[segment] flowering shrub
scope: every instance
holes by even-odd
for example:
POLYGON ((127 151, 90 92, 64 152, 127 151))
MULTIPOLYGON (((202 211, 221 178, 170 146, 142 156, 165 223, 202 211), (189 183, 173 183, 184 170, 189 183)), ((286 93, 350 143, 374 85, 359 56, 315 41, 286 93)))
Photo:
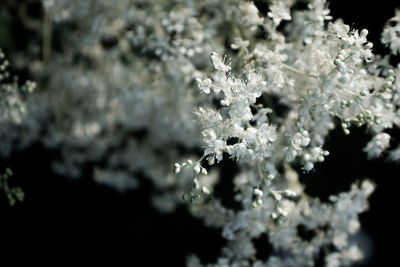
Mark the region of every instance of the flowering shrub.
MULTIPOLYGON (((8 70, 9 61, 5 59, 4 53, 0 49, 0 138, 3 139, 8 133, 8 128, 10 125, 19 124, 24 118, 26 112, 26 108, 23 99, 23 93, 32 92, 35 87, 35 83, 28 81, 22 86, 18 86, 18 77, 13 77, 13 81, 10 81, 10 74, 8 70)), ((9 185, 8 180, 13 174, 10 168, 6 168, 4 173, 0 173, 0 191, 3 191, 7 197, 10 205, 13 206, 18 201, 22 201, 24 197, 24 193, 20 187, 13 187, 9 185)), ((10 149, 10 144, 3 143, 1 149, 6 150, 10 149)))
MULTIPOLYGON (((48 149, 59 148, 61 156, 52 163, 54 171, 65 176, 80 177, 88 164, 92 164, 94 180, 122 191, 139 187, 143 177, 148 178, 157 189, 152 197, 153 205, 163 212, 173 212, 178 205, 186 205, 192 215, 203 220, 205 225, 222 229, 221 234, 227 241, 218 259, 210 266, 314 266, 322 250, 326 266, 348 266, 363 258, 363 252, 351 238, 360 228, 358 215, 368 209, 368 199, 376 186, 368 179, 354 184, 349 191, 330 196, 327 202, 309 196, 299 178, 299 172, 309 173, 330 154, 324 146, 329 132, 340 126, 346 136, 356 127, 365 127, 373 137, 364 149, 370 159, 376 158, 387 152, 390 159, 397 162, 400 158, 400 147, 391 149, 388 129, 399 128, 400 69, 390 64, 390 56, 374 56, 367 29, 354 30, 340 20, 333 20, 325 0, 278 0, 260 1, 216 0, 199 1, 189 0, 154 1, 128 0, 109 1, 103 0, 42 0, 47 26, 63 34, 58 41, 60 48, 45 52, 46 60, 29 63, 29 70, 40 83, 41 90, 27 96, 25 106, 14 95, 18 86, 6 85, 1 87, 0 114, 18 123, 9 123, 0 141, 0 152, 4 158, 14 151, 38 142, 48 149), (240 208, 225 207, 214 191, 220 179, 218 164, 225 159, 234 161, 239 169, 232 178, 234 186, 234 199, 240 208), (254 240, 265 234, 273 248, 269 259, 257 259, 254 240), (310 240, 302 239, 299 228, 314 234, 310 240), (296 2, 306 2, 306 9, 295 8, 296 2)), ((381 39, 394 56, 400 52, 400 16, 398 11, 384 28, 381 39)), ((194 251, 187 261, 188 266, 204 266, 194 251)))

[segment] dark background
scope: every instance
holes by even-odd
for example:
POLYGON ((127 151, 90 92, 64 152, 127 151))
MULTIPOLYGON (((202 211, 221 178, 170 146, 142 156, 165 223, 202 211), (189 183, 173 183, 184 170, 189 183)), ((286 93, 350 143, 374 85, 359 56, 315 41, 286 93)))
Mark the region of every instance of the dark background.
MULTIPOLYGON (((0 194, 0 243, 3 248, 0 254, 0 265, 9 258, 15 263, 25 260, 49 261, 55 255, 58 262, 75 261, 81 256, 92 261, 111 260, 115 261, 126 260, 128 265, 139 266, 183 266, 187 255, 195 253, 205 262, 215 262, 225 241, 221 238, 219 229, 209 229, 203 226, 201 222, 188 214, 183 206, 172 214, 164 215, 159 213, 151 207, 150 198, 153 187, 146 179, 141 179, 141 189, 119 193, 107 187, 95 184, 92 179, 93 166, 87 165, 82 179, 73 180, 55 175, 50 168, 50 160, 58 155, 58 151, 49 151, 39 145, 34 145, 27 150, 13 154, 10 158, 0 160, 1 168, 10 167, 15 174, 10 183, 20 186, 25 193, 25 200, 12 207, 8 206, 7 198, 0 194)), ((398 185, 400 166, 381 159, 368 162, 365 154, 361 152, 370 137, 366 134, 364 128, 352 128, 350 136, 345 136, 340 129, 330 132, 325 148, 330 151, 330 155, 323 164, 318 164, 315 171, 301 177, 302 181, 308 185, 306 191, 311 195, 326 199, 329 195, 348 190, 351 183, 367 178, 372 179, 378 187, 370 200, 370 210, 361 215, 362 233, 362 245, 371 251, 368 262, 358 266, 394 266, 398 259, 396 254, 398 249, 399 223, 397 216, 399 200, 398 185)), ((386 20, 393 16, 395 7, 400 7, 399 1, 374 1, 372 5, 363 0, 345 1, 332 0, 330 6, 334 18, 343 18, 345 23, 357 29, 365 28, 369 30, 369 40, 374 42, 374 52, 384 54, 389 51, 379 44, 379 36, 386 20)), ((0 46, 8 55, 24 49, 30 41, 40 38, 20 23, 16 17, 7 25, 0 17, 0 46)), ((222 181, 216 192, 222 199, 225 205, 232 205, 231 193, 232 187, 231 179, 236 167, 234 163, 225 159, 222 163, 222 181)), ((35 1, 20 1, 26 3, 34 16, 41 16, 40 5, 35 1)), ((395 146, 400 143, 400 132, 396 129, 390 132, 393 137, 392 142, 395 146)), ((11 1, 1 0, 0 5, 0 15, 10 6, 11 1)), ((268 247, 262 241, 256 241, 257 249, 268 251, 268 247)), ((16 70, 22 78, 29 78, 29 73, 23 70, 16 70)), ((266 257, 266 253, 260 253, 260 257, 266 257)), ((394 58, 393 63, 398 62, 398 58, 394 58)), ((12 8, 6 12, 14 12, 12 8)))

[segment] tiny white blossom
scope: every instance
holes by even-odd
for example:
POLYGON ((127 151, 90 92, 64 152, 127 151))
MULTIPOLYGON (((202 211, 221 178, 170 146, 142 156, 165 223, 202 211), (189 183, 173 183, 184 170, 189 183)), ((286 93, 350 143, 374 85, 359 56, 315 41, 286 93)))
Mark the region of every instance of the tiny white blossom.
POLYGON ((196 81, 198 85, 199 88, 203 93, 208 94, 210 93, 210 88, 212 84, 212 83, 211 79, 207 78, 203 80, 202 80, 199 78, 197 78, 196 81))
POLYGON ((381 39, 382 43, 390 47, 391 50, 394 55, 396 55, 400 53, 400 9, 398 9, 395 16, 389 20, 389 22, 385 27, 382 34, 381 39))
POLYGON ((247 40, 243 40, 242 38, 236 37, 235 36, 234 43, 231 44, 231 48, 233 49, 237 49, 246 48, 248 47, 250 42, 247 40))
POLYGON ((217 71, 226 72, 230 71, 231 69, 231 67, 225 64, 223 59, 221 59, 221 58, 217 53, 213 52, 210 57, 215 70, 217 71))
POLYGON ((375 136, 367 145, 364 149, 364 151, 368 153, 368 158, 375 158, 380 156, 385 149, 389 147, 390 141, 390 135, 389 135, 385 133, 380 133, 375 136))
POLYGON ((268 12, 268 17, 269 17, 274 20, 273 21, 275 25, 279 25, 282 20, 291 20, 290 9, 288 5, 288 1, 274 0, 271 5, 270 8, 270 12, 268 12))

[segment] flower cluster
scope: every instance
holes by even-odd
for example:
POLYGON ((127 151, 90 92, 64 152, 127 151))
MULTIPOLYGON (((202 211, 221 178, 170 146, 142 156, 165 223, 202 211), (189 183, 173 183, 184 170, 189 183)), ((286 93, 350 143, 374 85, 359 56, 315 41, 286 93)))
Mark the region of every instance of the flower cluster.
POLYGON ((19 86, 18 79, 17 77, 10 77, 10 74, 8 70, 9 65, 9 61, 5 59, 4 53, 0 49, 0 123, 4 123, 4 121, 11 121, 15 123, 20 123, 24 114, 26 110, 22 97, 22 94, 29 93, 33 91, 36 85, 34 82, 28 81, 23 86, 19 86))
POLYGON ((7 198, 10 206, 14 206, 17 202, 18 201, 23 201, 24 197, 24 193, 22 189, 20 187, 16 187, 10 186, 9 182, 9 178, 13 175, 13 172, 8 167, 3 174, 0 174, 0 191, 3 191, 7 198))
MULTIPOLYGON (((1 125, 0 154, 6 156, 16 150, 37 142, 49 149, 57 148, 60 154, 51 164, 55 172, 71 177, 81 177, 84 167, 90 166, 94 180, 122 191, 140 187, 140 179, 149 179, 156 189, 152 196, 153 206, 164 212, 171 212, 179 205, 186 205, 192 215, 203 220, 206 226, 219 228, 227 242, 213 266, 313 266, 321 253, 327 266, 347 266, 362 258, 364 252, 352 240, 361 227, 357 216, 368 208, 367 200, 375 186, 367 180, 356 183, 349 190, 330 197, 327 202, 308 196, 297 172, 311 172, 330 155, 324 144, 330 131, 338 127, 347 135, 356 127, 365 127, 372 136, 364 150, 371 159, 388 153, 393 161, 400 161, 400 147, 390 150, 391 138, 388 130, 400 126, 400 69, 390 65, 390 56, 374 56, 367 29, 357 30, 331 17, 325 0, 306 0, 306 8, 297 8, 295 0, 248 1, 232 0, 155 0, 151 2, 143 0, 61 0, 42 0, 48 34, 59 36, 58 46, 44 61, 32 60, 26 67, 40 84, 41 90, 26 96, 26 103, 21 103, 21 96, 35 86, 31 82, 20 88, 17 81, 11 81, 7 71, 8 63, 0 51, 0 121, 1 125), (241 206, 236 209, 224 206, 215 191, 220 178, 218 164, 225 160, 235 161, 239 170, 233 175, 234 199, 241 206), (272 255, 266 260, 258 260, 254 240, 265 235, 272 246, 272 255), (310 239, 302 238, 302 230, 312 234, 310 239)), ((382 42, 389 46, 394 55, 400 52, 399 30, 400 20, 398 11, 383 30, 382 42)), ((203 266, 201 260, 192 255, 188 260, 188 266, 203 266)), ((2 175, 0 181, 7 188, 2 175)))
POLYGON ((391 18, 388 22, 383 31, 381 37, 382 43, 386 44, 394 55, 400 53, 400 10, 396 10, 396 14, 395 17, 391 18))
MULTIPOLYGON (((9 61, 5 59, 5 55, 0 48, 0 139, 6 139, 9 134, 8 130, 15 125, 20 123, 24 120, 26 113, 26 108, 23 96, 24 94, 33 92, 37 84, 28 80, 23 86, 19 85, 17 76, 11 79, 10 74, 8 70, 9 66, 9 61)), ((9 179, 13 174, 10 168, 6 168, 5 172, 0 175, 0 191, 3 191, 7 198, 10 205, 11 206, 15 205, 17 201, 22 201, 24 198, 24 194, 21 188, 10 186, 9 179)), ((4 141, 2 148, 4 150, 10 150, 10 144, 4 141)))
MULTIPOLYGON (((252 266, 312 266, 320 250, 330 251, 326 247, 334 243, 335 249, 326 254, 325 261, 328 266, 345 266, 362 258, 362 253, 357 246, 349 243, 348 239, 360 229, 357 215, 366 209, 368 196, 372 193, 374 186, 366 180, 359 187, 353 185, 350 192, 332 196, 330 205, 317 199, 309 200, 289 165, 298 162, 306 172, 313 170, 315 163, 324 161, 329 152, 322 147, 329 131, 335 127, 335 120, 339 120, 344 133, 348 135, 352 126, 366 126, 374 136, 364 149, 369 158, 379 157, 389 146, 390 136, 384 131, 398 125, 397 88, 396 83, 399 73, 386 62, 375 58, 371 50, 373 46, 367 39, 368 31, 364 29, 360 31, 354 30, 340 21, 326 22, 332 19, 324 1, 311 1, 307 10, 289 12, 293 1, 271 1, 270 12, 263 19, 263 29, 269 34, 267 40, 254 40, 250 34, 241 32, 232 44, 232 48, 239 51, 236 57, 231 59, 213 52, 210 57, 213 68, 212 73, 195 80, 202 94, 211 95, 220 102, 218 107, 200 107, 194 110, 202 127, 203 140, 205 144, 204 154, 210 166, 222 160, 225 155, 237 161, 243 172, 235 177, 236 193, 235 199, 242 203, 243 210, 237 212, 221 207, 210 215, 203 210, 210 206, 209 200, 192 208, 193 214, 201 217, 210 224, 215 216, 216 220, 212 225, 221 227, 221 221, 225 221, 222 234, 229 242, 215 266, 248 266, 256 252, 252 240, 266 232, 275 250, 285 251, 283 258, 272 257, 266 262, 257 262, 252 266), (317 236, 307 243, 300 239, 298 230, 302 225, 317 236), (274 95, 289 110, 282 116, 271 100, 274 95), (282 20, 288 20, 284 34, 276 29, 282 20), (283 172, 278 171, 279 166, 285 166, 283 172), (384 74, 378 73, 377 69, 384 69, 384 74)), ((195 257, 190 257, 190 266, 201 266, 200 261, 195 257)), ((392 159, 399 159, 398 149, 391 152, 392 159)))

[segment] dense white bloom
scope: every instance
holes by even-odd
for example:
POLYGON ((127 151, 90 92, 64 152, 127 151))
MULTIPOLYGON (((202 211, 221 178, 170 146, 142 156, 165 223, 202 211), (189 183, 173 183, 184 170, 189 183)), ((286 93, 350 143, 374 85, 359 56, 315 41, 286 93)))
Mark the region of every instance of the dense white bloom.
POLYGON ((381 133, 374 136, 374 137, 367 145, 364 149, 364 151, 368 153, 368 158, 375 158, 380 156, 385 149, 389 147, 390 141, 390 135, 389 135, 385 133, 381 133))
MULTIPOLYGON (((79 177, 85 165, 101 163, 94 171, 94 180, 123 191, 138 186, 135 174, 150 178, 156 189, 151 199, 155 207, 164 212, 171 212, 184 202, 193 216, 201 218, 206 226, 219 228, 226 243, 213 266, 312 266, 323 249, 327 266, 346 266, 363 257, 360 249, 349 240, 361 227, 357 216, 368 208, 367 200, 375 186, 368 181, 352 185, 348 191, 330 197, 327 202, 308 196, 294 166, 305 172, 311 171, 330 154, 323 148, 328 134, 337 125, 348 135, 354 126, 365 126, 374 136, 364 150, 370 158, 379 156, 389 147, 391 139, 386 130, 400 125, 400 70, 389 65, 389 57, 374 57, 366 28, 358 32, 340 20, 332 21, 326 0, 309 0, 306 8, 299 10, 293 7, 295 0, 267 0, 270 12, 263 15, 252 1, 228 0, 186 1, 171 1, 155 0, 149 4, 139 0, 66 0, 60 1, 42 0, 56 31, 72 20, 78 26, 66 29, 61 44, 63 53, 54 51, 50 63, 28 66, 39 80, 45 80, 44 89, 26 98, 26 105, 22 103, 16 83, 1 83, 0 121, 1 127, 0 151, 3 156, 37 142, 50 149, 59 148, 61 156, 53 165, 55 171, 66 176, 79 177), (225 207, 214 193, 220 176, 217 167, 207 168, 228 158, 235 160, 239 171, 233 175, 234 199, 241 205, 235 209, 225 207), (272 255, 264 262, 256 259, 257 251, 253 241, 265 234, 271 244, 272 255), (302 240, 300 232, 302 228, 315 234, 310 240, 302 240), (113 40, 111 47, 102 44, 109 39, 113 40), (194 155, 198 148, 202 148, 202 154, 194 155)), ((393 54, 400 53, 400 10, 382 33, 382 42, 390 47, 393 54)), ((5 61, 0 57, 0 83, 7 75, 5 61)), ((188 266, 202 266, 201 261, 194 255, 188 258, 188 266)), ((400 160, 400 148, 390 151, 390 159, 400 160)), ((23 89, 30 90, 34 84, 28 83, 23 89)))
POLYGON ((210 87, 212 83, 212 81, 208 78, 207 78, 203 80, 202 80, 199 78, 197 78, 196 81, 198 84, 199 89, 206 94, 209 94, 210 92, 210 87))
POLYGON ((225 58, 221 58, 217 53, 213 52, 210 57, 215 70, 218 71, 227 72, 231 70, 231 67, 225 64, 224 62, 225 58))
POLYGON ((255 31, 258 25, 260 25, 263 23, 263 19, 259 16, 259 12, 253 2, 243 2, 245 3, 241 3, 240 8, 243 14, 241 19, 244 23, 244 25, 248 27, 251 31, 255 31))
POLYGON ((396 12, 395 17, 391 18, 385 27, 382 33, 381 39, 382 43, 390 47, 391 51, 395 55, 400 53, 400 10, 396 10, 396 12))
POLYGON ((276 1, 272 1, 272 3, 270 7, 271 12, 268 12, 268 16, 272 19, 275 25, 279 25, 282 20, 289 20, 291 19, 290 12, 290 8, 289 4, 292 4, 289 2, 294 2, 292 1, 286 1, 274 0, 276 1))
POLYGON ((391 151, 389 151, 389 158, 391 161, 398 162, 400 159, 400 146, 397 147, 397 148, 391 151))
POLYGON ((234 39, 234 43, 231 44, 231 48, 233 49, 237 49, 246 48, 248 47, 250 42, 248 40, 244 40, 239 37, 237 37, 234 39))

